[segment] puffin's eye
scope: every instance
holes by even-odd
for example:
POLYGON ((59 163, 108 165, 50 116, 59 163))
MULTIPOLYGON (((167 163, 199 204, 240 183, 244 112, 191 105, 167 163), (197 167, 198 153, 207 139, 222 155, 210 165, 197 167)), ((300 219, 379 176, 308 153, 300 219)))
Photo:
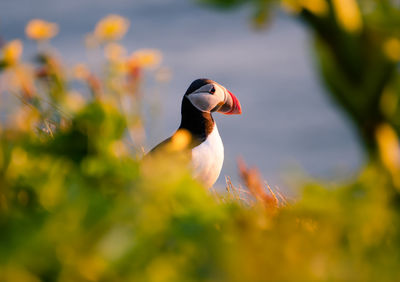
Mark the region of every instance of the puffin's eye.
POLYGON ((214 94, 215 92, 215 87, 213 86, 209 92, 209 93, 214 94))

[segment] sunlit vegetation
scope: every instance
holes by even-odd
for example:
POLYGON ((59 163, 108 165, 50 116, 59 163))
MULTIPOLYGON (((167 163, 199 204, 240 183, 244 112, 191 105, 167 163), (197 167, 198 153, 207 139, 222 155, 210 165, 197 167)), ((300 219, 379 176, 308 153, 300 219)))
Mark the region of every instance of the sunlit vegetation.
MULTIPOLYGON (((399 10, 387 1, 364 1, 362 5, 355 1, 248 1, 257 4, 256 22, 261 25, 276 3, 294 16, 301 18, 314 33, 319 67, 332 96, 352 120, 369 159, 357 176, 345 184, 333 186, 312 182, 302 187, 302 194, 295 200, 288 200, 279 191, 269 190, 256 170, 240 162, 239 169, 244 187, 227 180, 228 193, 222 195, 205 189, 192 178, 180 151, 185 149, 190 138, 186 133, 178 134, 168 151, 152 159, 141 161, 144 138, 142 110, 143 80, 151 78, 156 83, 168 79, 169 73, 162 65, 162 54, 156 50, 142 50, 128 51, 119 41, 129 29, 129 21, 117 15, 108 16, 99 22, 85 40, 89 52, 102 51, 102 67, 81 63, 68 69, 48 42, 63 29, 55 24, 33 19, 26 27, 26 37, 37 41, 38 53, 33 62, 22 60, 23 44, 18 39, 7 42, 2 48, 0 63, 0 98, 11 97, 18 100, 18 105, 0 105, 1 109, 15 107, 0 129, 0 281, 291 281, 330 280, 391 281, 400 279, 400 184, 398 135, 400 131, 398 101, 398 66, 400 47, 397 25, 399 10)), ((233 6, 247 1, 226 1, 223 6, 233 6)))

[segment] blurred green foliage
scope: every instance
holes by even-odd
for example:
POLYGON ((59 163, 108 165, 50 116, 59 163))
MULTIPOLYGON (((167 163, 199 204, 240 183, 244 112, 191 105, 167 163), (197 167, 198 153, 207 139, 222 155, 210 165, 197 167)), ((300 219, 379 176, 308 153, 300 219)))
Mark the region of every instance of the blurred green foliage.
POLYGON ((327 189, 317 184, 307 185, 300 200, 272 212, 259 201, 250 207, 237 200, 222 196, 216 197, 209 194, 176 162, 156 161, 143 164, 129 155, 116 155, 112 147, 121 137, 122 119, 117 110, 97 101, 85 106, 71 121, 71 127, 54 133, 54 139, 40 140, 28 132, 6 129, 1 132, 0 185, 0 280, 5 281, 233 281, 299 280, 396 280, 400 278, 399 262, 400 236, 399 199, 385 170, 371 166, 352 185, 327 189))
MULTIPOLYGON (((89 46, 103 49, 106 57, 101 73, 96 73, 80 63, 72 72, 63 67, 61 60, 46 47, 48 39, 56 34, 56 27, 45 22, 35 22, 26 34, 39 42, 39 59, 33 64, 20 61, 23 45, 17 40, 3 46, 1 62, 2 95, 13 95, 20 99, 20 104, 0 130, 0 281, 287 281, 334 280, 395 281, 400 279, 400 223, 399 172, 395 158, 398 148, 397 101, 397 61, 400 57, 400 44, 395 36, 395 24, 385 25, 394 18, 379 11, 393 7, 369 1, 374 9, 361 6, 359 21, 340 25, 333 11, 333 2, 321 0, 311 5, 304 1, 284 1, 285 7, 315 28, 317 52, 323 76, 335 97, 355 122, 371 155, 371 161, 358 176, 347 184, 331 186, 315 183, 307 184, 298 200, 278 206, 260 189, 256 175, 242 166, 241 171, 244 182, 252 193, 248 202, 237 197, 239 188, 225 195, 212 195, 191 178, 188 169, 178 154, 140 161, 137 140, 142 139, 141 86, 146 68, 157 65, 160 55, 154 51, 138 51, 129 56, 124 55, 124 48, 116 42, 125 32, 130 23, 115 15, 104 19, 87 41, 89 46), (328 29, 334 40, 325 34, 328 29)), ((151 73, 162 79, 167 75, 159 69, 151 73)))

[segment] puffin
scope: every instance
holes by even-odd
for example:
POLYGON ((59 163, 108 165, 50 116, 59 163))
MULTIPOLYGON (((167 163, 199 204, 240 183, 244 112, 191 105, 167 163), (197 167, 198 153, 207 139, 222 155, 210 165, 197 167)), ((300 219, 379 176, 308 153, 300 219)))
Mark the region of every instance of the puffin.
POLYGON ((240 103, 236 96, 220 84, 210 79, 202 78, 193 81, 190 85, 183 97, 181 108, 181 121, 179 126, 174 134, 153 148, 147 155, 153 154, 161 149, 166 147, 173 141, 175 136, 184 131, 189 133, 191 142, 187 146, 190 153, 191 170, 193 178, 197 180, 207 188, 211 188, 219 177, 223 165, 224 157, 224 147, 215 121, 211 113, 218 112, 226 115, 241 114, 242 111, 240 103))

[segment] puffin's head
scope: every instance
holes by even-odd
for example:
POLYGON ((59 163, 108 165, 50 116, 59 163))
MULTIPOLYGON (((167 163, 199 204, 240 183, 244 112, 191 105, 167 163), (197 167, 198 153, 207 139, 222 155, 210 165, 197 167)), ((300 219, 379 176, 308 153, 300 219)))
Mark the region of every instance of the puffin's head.
POLYGON ((240 103, 236 97, 229 91, 224 87, 214 81, 207 79, 198 79, 193 81, 186 92, 185 97, 199 110, 203 112, 220 112, 226 114, 241 114, 242 111, 240 103))

